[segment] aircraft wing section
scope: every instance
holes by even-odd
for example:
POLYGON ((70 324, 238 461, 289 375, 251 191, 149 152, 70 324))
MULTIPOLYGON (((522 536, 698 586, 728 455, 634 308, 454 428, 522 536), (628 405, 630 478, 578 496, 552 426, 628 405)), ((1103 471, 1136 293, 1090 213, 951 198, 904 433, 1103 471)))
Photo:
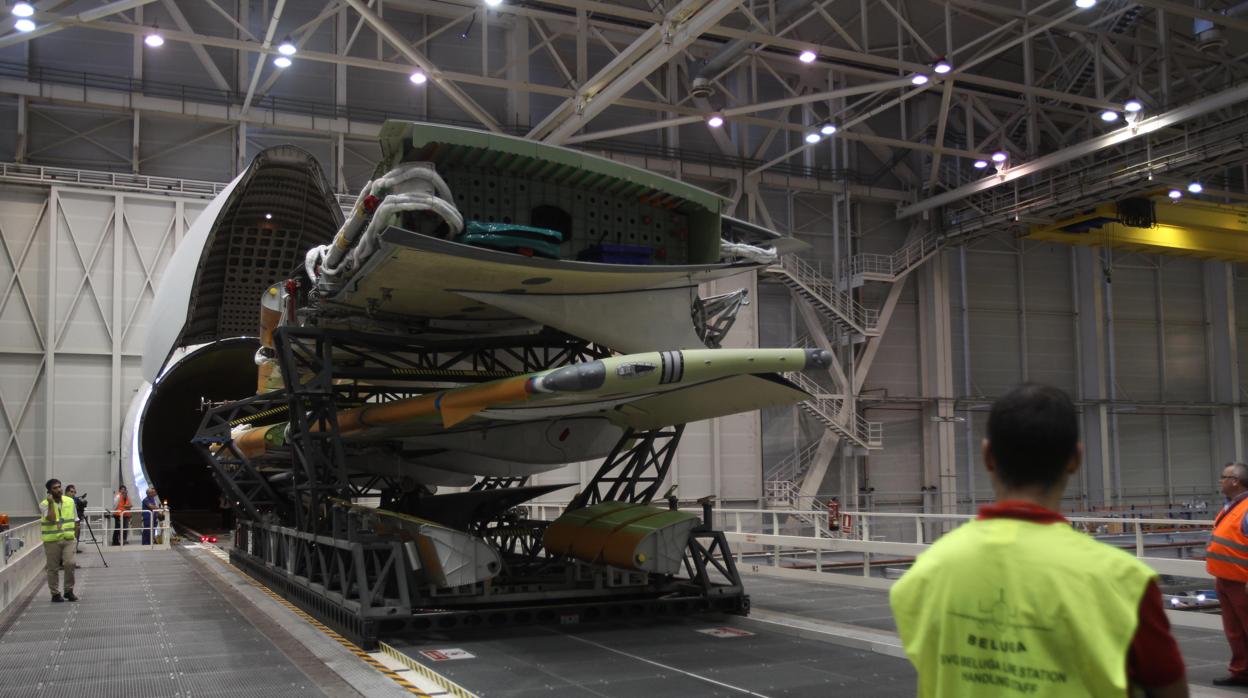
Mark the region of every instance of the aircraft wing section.
POLYGON ((697 286, 677 287, 610 293, 578 294, 528 293, 524 294, 472 291, 459 291, 461 295, 492 307, 499 308, 570 334, 625 353, 637 353, 656 350, 706 348, 696 333, 689 309, 696 297, 697 286))
POLYGON ((505 294, 597 294, 631 292, 647 289, 689 286, 755 269, 760 265, 748 262, 687 265, 648 265, 608 264, 573 260, 532 257, 453 242, 392 226, 381 234, 382 247, 328 303, 343 310, 382 317, 437 319, 469 325, 516 319, 516 312, 502 307, 483 305, 468 296, 474 293, 505 294))
POLYGON ((618 407, 610 413, 609 418, 615 424, 640 430, 653 429, 676 424, 689 423, 769 407, 783 406, 809 399, 810 395, 776 374, 736 376, 707 382, 641 399, 618 407))

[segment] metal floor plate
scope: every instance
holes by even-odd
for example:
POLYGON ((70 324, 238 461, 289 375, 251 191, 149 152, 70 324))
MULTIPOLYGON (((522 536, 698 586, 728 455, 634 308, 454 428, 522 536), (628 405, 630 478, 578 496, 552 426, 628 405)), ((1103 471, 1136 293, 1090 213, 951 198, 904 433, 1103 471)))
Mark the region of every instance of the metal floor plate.
POLYGON ((529 696, 589 696, 662 698, 669 696, 814 696, 911 697, 915 692, 914 672, 904 660, 783 633, 745 618, 733 616, 707 616, 549 627, 512 628, 387 639, 393 647, 483 698, 521 698, 529 696), (461 649, 475 656, 469 659, 434 661, 420 651, 461 649), (725 626, 750 633, 719 638, 700 631, 725 626))
POLYGON ((185 698, 205 696, 324 696, 313 680, 308 677, 200 576, 186 557, 173 551, 147 551, 110 555, 110 567, 104 568, 98 559, 81 553, 75 591, 83 599, 76 603, 50 604, 42 587, 0 638, 0 698, 39 696, 146 698, 185 698))

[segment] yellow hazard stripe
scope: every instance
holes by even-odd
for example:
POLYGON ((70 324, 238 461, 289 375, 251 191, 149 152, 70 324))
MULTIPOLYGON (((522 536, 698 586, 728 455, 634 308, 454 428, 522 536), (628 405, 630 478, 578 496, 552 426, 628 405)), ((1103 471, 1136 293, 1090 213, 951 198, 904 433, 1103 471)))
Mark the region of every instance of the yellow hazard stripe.
POLYGON ((229 426, 233 427, 238 425, 255 421, 287 411, 288 405, 282 405, 250 415, 234 419, 229 422, 229 426))
POLYGON ((411 670, 437 685, 448 694, 460 698, 477 698, 477 696, 466 689, 443 676, 384 642, 379 642, 379 647, 382 652, 395 659, 411 670))
MULTIPOLYGON (((264 585, 254 579, 249 575, 243 573, 242 577, 250 584, 296 615, 334 640, 372 667, 395 682, 410 693, 421 698, 433 698, 431 696, 406 680, 399 674, 379 662, 367 652, 355 644, 264 585)), ((477 698, 471 694, 466 692, 459 694, 467 698, 477 698)), ((230 565, 227 559, 223 559, 223 564, 230 565)))
POLYGON ((526 374, 503 370, 474 370, 452 369, 414 368, 392 368, 391 373, 395 375, 421 375, 463 377, 512 377, 526 374))

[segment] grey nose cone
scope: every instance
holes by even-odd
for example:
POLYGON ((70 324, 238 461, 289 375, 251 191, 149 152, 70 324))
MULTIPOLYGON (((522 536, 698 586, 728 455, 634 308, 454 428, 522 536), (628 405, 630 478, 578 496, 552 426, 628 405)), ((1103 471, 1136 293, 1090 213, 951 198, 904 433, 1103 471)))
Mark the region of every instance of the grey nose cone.
POLYGON ((830 351, 822 349, 805 349, 806 356, 805 369, 817 368, 822 369, 827 369, 832 365, 833 357, 830 351))
POLYGON ((538 388, 544 392, 576 392, 596 389, 601 387, 605 382, 606 372, 604 364, 600 361, 591 361, 561 368, 541 378, 538 388))

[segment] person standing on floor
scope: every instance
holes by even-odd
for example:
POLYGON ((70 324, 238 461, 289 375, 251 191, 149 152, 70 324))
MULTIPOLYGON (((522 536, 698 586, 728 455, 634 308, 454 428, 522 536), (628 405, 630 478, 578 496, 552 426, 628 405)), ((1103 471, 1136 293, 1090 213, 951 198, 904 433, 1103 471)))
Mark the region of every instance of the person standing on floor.
POLYGON ((980 509, 978 518, 942 536, 923 553, 890 591, 890 602, 906 655, 918 670, 919 696, 970 698, 981 696, 1021 695, 1072 698, 1134 695, 1137 690, 1156 698, 1187 698, 1184 664, 1164 613, 1157 574, 1133 556, 1076 531, 1058 511, 1067 481, 1082 463, 1076 407, 1061 389, 1024 383, 996 401, 991 409, 981 453, 998 501, 980 509))
POLYGON ((112 545, 116 546, 121 545, 123 541, 128 543, 128 527, 130 512, 132 505, 128 496, 128 489, 123 483, 118 489, 113 499, 113 515, 114 527, 112 539, 112 545))
POLYGON ((70 484, 64 488, 64 494, 74 501, 77 515, 75 524, 75 546, 76 552, 81 552, 80 545, 81 531, 83 526, 82 522, 85 516, 86 504, 86 498, 77 496, 76 485, 70 484))
POLYGON ((146 497, 141 501, 143 525, 142 538, 142 545, 151 545, 154 538, 158 536, 159 517, 162 506, 155 487, 149 487, 146 492, 146 497))
POLYGON ((61 482, 54 478, 45 483, 47 497, 39 503, 41 535, 45 551, 47 579, 52 602, 78 601, 78 597, 73 593, 76 552, 75 536, 77 513, 74 499, 63 495, 61 482), (64 596, 60 593, 62 571, 64 579, 64 596))
POLYGON ((1225 465, 1221 470, 1220 489, 1227 501, 1215 518, 1214 530, 1206 549, 1206 569, 1215 579, 1215 587, 1221 607, 1221 617, 1224 631, 1231 649, 1231 657, 1228 675, 1212 682, 1219 686, 1248 686, 1248 590, 1244 587, 1248 580, 1248 510, 1248 465, 1232 462, 1225 465))

